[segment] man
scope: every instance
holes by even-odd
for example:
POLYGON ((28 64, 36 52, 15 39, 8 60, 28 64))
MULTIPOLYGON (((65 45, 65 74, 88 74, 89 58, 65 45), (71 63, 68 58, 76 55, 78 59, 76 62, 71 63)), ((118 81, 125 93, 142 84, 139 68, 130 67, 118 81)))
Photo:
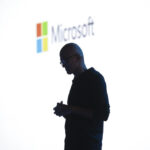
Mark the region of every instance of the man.
POLYGON ((66 119, 65 126, 65 131, 66 135, 65 140, 65 150, 101 150, 102 146, 103 130, 103 122, 107 120, 110 112, 109 107, 110 109, 107 93, 105 81, 102 75, 97 71, 93 67, 88 69, 87 68, 84 62, 84 58, 83 53, 81 49, 77 44, 73 43, 66 44, 61 50, 60 53, 61 64, 66 70, 68 74, 74 74, 74 78, 73 81, 68 98, 68 104, 66 105, 62 103, 57 103, 57 105, 54 109, 57 116, 62 116, 66 119))

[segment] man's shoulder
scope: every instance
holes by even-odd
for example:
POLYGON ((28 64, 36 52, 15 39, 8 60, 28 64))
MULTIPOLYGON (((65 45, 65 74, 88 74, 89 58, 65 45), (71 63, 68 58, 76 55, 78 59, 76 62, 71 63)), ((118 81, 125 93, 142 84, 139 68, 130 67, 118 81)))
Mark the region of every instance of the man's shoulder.
POLYGON ((104 78, 102 74, 94 68, 92 67, 88 69, 89 73, 88 76, 90 79, 97 80, 104 80, 104 78))

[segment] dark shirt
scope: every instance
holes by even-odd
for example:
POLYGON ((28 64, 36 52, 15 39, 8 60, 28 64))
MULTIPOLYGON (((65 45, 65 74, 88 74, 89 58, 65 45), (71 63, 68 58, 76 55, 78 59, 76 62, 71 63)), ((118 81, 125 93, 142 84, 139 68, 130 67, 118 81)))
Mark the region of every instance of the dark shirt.
POLYGON ((65 129, 66 134, 65 143, 65 150, 101 150, 103 133, 103 121, 106 121, 108 118, 110 110, 108 109, 110 108, 108 98, 105 81, 102 75, 97 71, 93 68, 90 68, 85 71, 78 76, 75 76, 72 84, 68 98, 68 105, 73 106, 80 107, 86 109, 92 110, 93 114, 93 115, 92 119, 90 119, 73 114, 66 116, 65 129))

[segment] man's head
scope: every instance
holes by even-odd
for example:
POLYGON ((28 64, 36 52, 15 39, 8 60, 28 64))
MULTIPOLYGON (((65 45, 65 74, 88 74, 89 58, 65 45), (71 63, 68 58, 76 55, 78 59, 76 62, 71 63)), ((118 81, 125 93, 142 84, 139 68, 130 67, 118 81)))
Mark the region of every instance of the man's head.
POLYGON ((73 43, 68 43, 70 44, 67 44, 61 49, 60 54, 60 58, 62 66, 65 67, 66 70, 68 74, 76 74, 83 68, 84 64, 84 60, 83 53, 81 49, 77 44, 73 43))

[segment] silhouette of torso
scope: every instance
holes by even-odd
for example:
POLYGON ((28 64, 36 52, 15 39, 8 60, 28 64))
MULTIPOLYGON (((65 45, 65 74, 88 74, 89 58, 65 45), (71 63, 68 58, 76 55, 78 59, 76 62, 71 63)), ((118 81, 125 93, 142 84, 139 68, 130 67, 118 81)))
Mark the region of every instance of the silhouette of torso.
POLYGON ((65 127, 66 136, 65 141, 65 150, 101 150, 102 145, 103 131, 103 122, 107 120, 109 115, 109 104, 106 87, 105 81, 102 75, 93 68, 90 68, 78 76, 73 79, 73 81, 68 98, 68 105, 75 106, 83 108, 92 110, 93 114, 93 118, 91 119, 85 118, 78 115, 72 114, 65 117, 66 118, 65 127))

